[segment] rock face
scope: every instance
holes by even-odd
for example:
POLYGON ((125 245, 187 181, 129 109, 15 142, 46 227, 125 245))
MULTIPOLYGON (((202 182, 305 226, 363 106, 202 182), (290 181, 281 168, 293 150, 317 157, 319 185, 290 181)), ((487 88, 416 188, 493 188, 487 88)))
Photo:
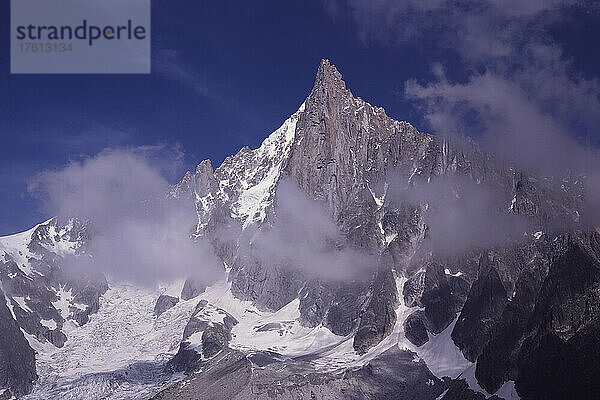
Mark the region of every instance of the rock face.
POLYGON ((206 286, 205 284, 201 284, 195 279, 190 277, 185 280, 181 295, 182 300, 188 300, 194 298, 205 290, 206 286))
POLYGON ((197 369, 224 349, 231 339, 231 330, 234 325, 238 323, 237 320, 224 310, 215 307, 211 305, 205 300, 201 300, 196 307, 193 314, 187 324, 183 334, 183 339, 178 352, 169 364, 169 368, 175 371, 185 371, 189 372, 197 369))
POLYGON ((227 350, 218 355, 207 365, 203 369, 202 374, 195 374, 176 384, 164 390, 155 396, 152 400, 164 400, 176 398, 183 400, 202 399, 234 399, 237 394, 245 387, 252 373, 252 366, 250 362, 243 353, 234 351, 227 350))
MULTIPOLYGON (((573 387, 587 379, 570 393, 593 393, 589 383, 599 378, 594 359, 587 359, 579 352, 599 343, 592 327, 597 318, 595 275, 596 233, 579 222, 586 177, 538 177, 519 170, 484 152, 469 138, 444 138, 421 133, 408 123, 393 120, 381 109, 353 96, 336 68, 327 60, 321 61, 312 91, 298 110, 257 149, 243 148, 214 171, 209 161, 203 161, 194 174, 188 173, 170 194, 195 200, 198 217, 196 236, 209 240, 227 267, 233 295, 252 302, 261 309, 276 311, 298 298, 301 324, 308 327, 325 326, 339 336, 351 335, 356 353, 366 354, 389 337, 399 322, 405 338, 418 349, 455 322, 451 337, 467 359, 477 363, 475 375, 481 387, 492 394, 508 381, 514 381, 522 398, 535 398, 544 380, 553 378, 565 365, 576 367, 575 360, 555 351, 581 355, 577 370, 587 372, 570 377, 573 387), (342 235, 337 248, 352 248, 376 260, 367 278, 339 281, 313 276, 294 261, 265 260, 256 254, 253 239, 272 228, 278 219, 278 187, 283 180, 291 182, 316 203, 323 207, 342 235), (501 217, 521 220, 519 234, 462 248, 447 248, 432 231, 431 220, 442 211, 434 201, 443 187, 458 204, 467 202, 470 187, 484 188, 491 198, 490 205, 501 217), (416 199, 410 196, 423 188, 433 191, 435 196, 416 199), (572 283, 565 282, 574 267, 577 280, 572 283), (413 311, 405 315, 397 314, 407 306, 413 311)), ((447 395, 471 392, 474 399, 481 394, 464 387, 464 381, 458 378, 447 395)), ((547 390, 549 398, 561 391, 547 390)))
POLYGON ((597 351, 591 348, 598 343, 597 316, 599 302, 598 291, 600 237, 597 232, 585 233, 579 232, 558 237, 554 244, 553 254, 543 270, 544 276, 527 274, 520 283, 522 298, 515 298, 506 308, 498 322, 499 326, 478 360, 478 377, 481 383, 491 390, 499 386, 506 377, 514 379, 523 398, 542 398, 557 399, 571 396, 575 398, 592 398, 599 390, 597 379, 599 370, 597 351))
POLYGON ((489 263, 487 259, 482 258, 477 280, 472 285, 467 299, 463 307, 459 318, 452 333, 454 342, 461 348, 467 359, 475 362, 483 348, 488 342, 492 333, 495 329, 494 324, 498 321, 508 302, 508 296, 497 272, 489 263))
POLYGON ((423 361, 415 362, 414 354, 397 348, 389 350, 364 367, 341 374, 315 372, 301 362, 290 360, 283 363, 275 363, 259 366, 249 357, 240 352, 227 349, 205 364, 201 373, 192 375, 155 396, 152 400, 178 399, 182 400, 203 399, 211 400, 240 399, 329 399, 333 400, 352 399, 358 400, 411 398, 417 400, 425 400, 434 399, 445 391, 447 384, 432 375, 423 361))
MULTIPOLYGON (((21 395, 29 392, 33 386, 33 382, 37 377, 35 367, 35 353, 28 344, 16 321, 15 320, 5 302, 0 301, 0 325, 1 329, 0 342, 0 385, 5 388, 14 395, 21 395)), ((0 290, 0 294, 4 297, 4 293, 0 290)))
POLYGON ((396 321, 395 307, 398 302, 396 295, 397 290, 395 281, 390 270, 379 271, 372 285, 373 292, 365 309, 361 315, 358 329, 354 337, 354 349, 360 354, 364 354, 372 347, 376 345, 384 338, 389 335, 396 321))
POLYGON ((406 338, 417 347, 421 346, 428 342, 429 338, 427 329, 423 321, 424 317, 423 313, 420 311, 416 311, 409 316, 404 322, 404 327, 406 338))
POLYGON ((177 297, 161 294, 157 300, 154 309, 154 315, 159 316, 166 311, 174 306, 178 303, 179 299, 177 297))

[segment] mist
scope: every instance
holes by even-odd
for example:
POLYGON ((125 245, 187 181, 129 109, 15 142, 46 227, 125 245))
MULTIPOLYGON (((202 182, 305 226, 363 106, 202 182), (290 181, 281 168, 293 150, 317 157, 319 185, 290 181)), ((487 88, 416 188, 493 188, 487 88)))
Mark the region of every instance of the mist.
POLYGON ((256 256, 265 264, 282 266, 301 272, 308 277, 316 277, 328 280, 350 280, 367 276, 375 270, 378 261, 376 256, 355 248, 346 243, 345 237, 328 214, 324 204, 310 198, 288 179, 279 181, 275 201, 275 220, 271 227, 258 232, 252 241, 252 248, 256 256))
POLYGON ((171 164, 165 159, 160 163, 153 160, 156 148, 137 148, 132 149, 109 149, 81 161, 72 162, 60 170, 43 172, 33 178, 28 185, 29 192, 42 203, 45 211, 61 218, 77 218, 90 224, 92 235, 87 249, 91 257, 77 256, 64 261, 74 269, 101 271, 114 278, 150 285, 155 283, 193 276, 201 282, 208 284, 215 281, 222 273, 222 265, 206 243, 194 241, 189 237, 197 221, 193 202, 168 197, 169 188, 164 167, 171 164))
POLYGON ((433 177, 429 183, 418 183, 413 186, 406 187, 396 175, 388 178, 390 184, 386 198, 392 205, 409 204, 416 207, 426 205, 424 220, 428 228, 427 236, 435 253, 443 255, 459 255, 475 248, 484 248, 500 246, 514 240, 522 240, 527 232, 531 234, 534 227, 532 222, 521 216, 507 212, 508 206, 503 200, 505 195, 498 189, 481 184, 477 184, 467 177, 459 176, 433 177))

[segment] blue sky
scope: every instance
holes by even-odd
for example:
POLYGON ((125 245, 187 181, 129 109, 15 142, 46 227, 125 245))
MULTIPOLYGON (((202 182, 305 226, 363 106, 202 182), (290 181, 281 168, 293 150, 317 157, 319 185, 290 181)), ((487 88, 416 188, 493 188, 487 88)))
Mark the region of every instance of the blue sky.
POLYGON ((27 181, 42 171, 63 168, 69 161, 91 156, 108 147, 164 146, 184 153, 183 161, 166 170, 172 183, 203 159, 210 158, 215 166, 246 144, 253 148, 295 111, 310 91, 320 58, 329 58, 340 70, 354 94, 384 108, 393 118, 410 121, 421 129, 439 133, 446 128, 476 136, 496 134, 489 122, 499 117, 488 113, 490 108, 506 120, 507 131, 515 120, 527 118, 500 104, 515 104, 512 98, 482 99, 481 91, 497 90, 531 105, 540 118, 530 118, 534 130, 549 118, 561 127, 577 124, 576 134, 559 129, 556 133, 595 146, 600 60, 596 45, 600 36, 600 14, 593 2, 532 1, 529 8, 489 0, 477 5, 467 1, 453 2, 437 0, 361 2, 357 0, 257 1, 212 1, 152 0, 152 75, 9 75, 9 1, 4 1, 0 7, 1 20, 0 89, 0 235, 22 231, 49 216, 27 190, 27 181), (551 79, 552 85, 535 84, 551 79))

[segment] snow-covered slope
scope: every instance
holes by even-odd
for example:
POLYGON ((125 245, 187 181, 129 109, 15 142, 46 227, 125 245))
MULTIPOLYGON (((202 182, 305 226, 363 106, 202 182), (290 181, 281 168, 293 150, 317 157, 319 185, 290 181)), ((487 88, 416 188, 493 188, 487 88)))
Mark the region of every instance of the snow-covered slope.
POLYGON ((69 220, 65 226, 58 226, 54 218, 52 218, 26 231, 12 235, 0 237, 0 256, 2 261, 7 262, 10 260, 15 261, 18 267, 27 277, 32 278, 34 274, 43 275, 40 271, 35 271, 33 264, 42 258, 43 253, 39 251, 35 251, 36 245, 53 254, 60 256, 76 254, 77 249, 81 248, 82 242, 79 238, 70 237, 74 226, 74 220, 69 220))
POLYGON ((183 330, 198 300, 181 301, 158 317, 153 314, 154 304, 161 291, 137 287, 132 285, 111 282, 109 290, 101 297, 99 311, 92 315, 89 322, 81 327, 70 321, 65 328, 68 339, 62 348, 57 348, 48 343, 42 344, 28 334, 28 341, 38 353, 37 362, 39 379, 30 395, 24 399, 143 399, 148 397, 164 384, 177 377, 165 372, 165 365, 178 349, 183 330))
POLYGON ((209 304, 227 311, 231 315, 239 322, 232 328, 232 339, 229 344, 230 348, 249 353, 260 351, 270 351, 278 354, 283 358, 291 358, 311 354, 317 354, 330 347, 339 344, 347 338, 333 334, 329 329, 322 326, 311 328, 303 326, 300 322, 299 299, 294 300, 275 312, 264 311, 259 309, 249 301, 240 300, 233 296, 231 289, 231 283, 225 280, 210 287, 197 298, 201 300, 207 300, 209 304))
POLYGON ((2 321, 1 334, 10 339, 9 343, 0 344, 0 358, 9 363, 13 362, 19 365, 5 365, 0 370, 0 382, 4 382, 5 387, 15 394, 27 393, 36 377, 36 371, 33 351, 24 338, 32 339, 46 347, 59 348, 67 341, 66 324, 84 325, 88 320, 89 315, 97 310, 99 297, 106 289, 106 282, 103 276, 82 271, 78 276, 70 276, 64 273, 63 264, 65 257, 87 257, 85 250, 88 234, 86 225, 74 219, 63 221, 53 218, 25 232, 0 238, 0 289, 9 312, 7 316, 10 321, 2 321), (11 354, 19 354, 20 360, 11 360, 11 354))
POLYGON ((172 188, 171 194, 178 197, 190 193, 195 201, 198 218, 197 235, 201 234, 211 221, 214 210, 223 209, 228 211, 230 217, 241 223, 244 228, 253 223, 262 222, 266 217, 268 207, 273 203, 275 188, 280 178, 295 138, 296 127, 299 117, 304 111, 303 103, 296 112, 282 124, 279 128, 269 135, 257 149, 252 150, 247 147, 242 148, 237 154, 226 158, 220 167, 214 171, 209 160, 202 161, 198 166, 194 175, 188 172, 180 183, 172 188))
POLYGON ((29 334, 36 336, 42 342, 49 340, 60 346, 59 335, 50 332, 62 332, 62 326, 65 321, 72 319, 83 325, 87 320, 87 316, 94 311, 98 295, 104 290, 105 284, 102 277, 96 283, 98 287, 90 293, 81 293, 95 284, 83 273, 78 278, 62 274, 62 262, 64 257, 77 256, 86 257, 85 246, 88 239, 86 226, 77 220, 71 219, 63 223, 55 217, 24 232, 10 236, 0 237, 0 280, 12 310, 18 309, 15 318, 29 334))

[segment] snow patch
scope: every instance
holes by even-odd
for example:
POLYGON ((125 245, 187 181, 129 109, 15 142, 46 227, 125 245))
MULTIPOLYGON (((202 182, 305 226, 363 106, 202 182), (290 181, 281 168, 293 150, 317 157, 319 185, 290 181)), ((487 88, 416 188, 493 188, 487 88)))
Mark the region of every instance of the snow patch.
POLYGON ((520 396, 517 394, 515 386, 515 382, 511 380, 504 383, 500 388, 495 394, 497 396, 506 400, 520 400, 520 396))
MULTIPOLYGON (((26 231, 8 236, 0 237, 0 252, 5 262, 12 258, 17 266, 27 277, 31 277, 35 274, 42 275, 33 269, 29 260, 40 257, 30 251, 29 247, 33 239, 33 235, 38 228, 42 226, 47 226, 48 231, 46 236, 44 236, 41 245, 49 251, 54 253, 59 256, 63 256, 69 254, 74 254, 81 245, 81 242, 75 241, 64 240, 65 235, 73 228, 73 222, 71 219, 68 224, 58 229, 54 223, 54 217, 42 223, 37 225, 26 231)), ((12 280, 16 275, 11 275, 12 280)))
POLYGON ((9 298, 5 295, 5 298, 6 304, 12 316, 12 317, 16 322, 16 316, 14 312, 14 307, 12 303, 9 298))
MULTIPOLYGON (((38 354, 52 354, 57 348, 49 342, 40 342, 37 337, 33 335, 28 333, 24 330, 20 328, 28 343, 31 348, 38 354)), ((36 367, 37 365, 37 361, 38 357, 36 355, 36 367)))
POLYGON ((462 275, 463 275, 462 272, 459 271, 455 273, 452 273, 449 269, 445 269, 444 272, 446 275, 451 276, 458 277, 462 275))
POLYGON ((391 232, 393 233, 388 233, 385 235, 386 245, 388 245, 397 237, 397 233, 395 232, 391 232))
POLYGON ((228 315, 221 310, 215 307, 212 304, 208 303, 194 315, 197 318, 208 323, 211 327, 215 324, 224 324, 225 317, 228 315))
POLYGON ((201 332, 195 332, 188 338, 186 340, 189 344, 188 348, 195 351, 199 354, 202 354, 202 339, 204 331, 199 331, 201 332))
POLYGON ((18 305, 21 309, 27 312, 32 312, 32 310, 26 305, 24 297, 14 296, 13 299, 18 305))
POLYGON ((416 349, 417 354, 425 361, 429 369, 438 377, 448 376, 454 378, 461 374, 463 370, 473 364, 465 358, 461 351, 452 340, 451 335, 458 318, 458 315, 450 325, 437 335, 429 335, 429 341, 419 348, 416 349))
POLYGON ((55 330, 57 327, 57 323, 52 319, 48 320, 43 319, 42 318, 40 322, 42 326, 46 327, 51 330, 55 330))
MULTIPOLYGON (((0 250, 7 254, 3 254, 5 261, 7 260, 7 255, 15 261, 19 269, 27 276, 30 276, 34 273, 29 264, 29 259, 33 257, 33 255, 29 250, 28 246, 31 241, 32 233, 42 224, 38 224, 27 231, 8 236, 0 237, 0 250)), ((51 221, 50 219, 43 224, 45 224, 51 221)))
POLYGON ((72 291, 70 288, 67 292, 63 286, 60 286, 58 291, 55 292, 59 299, 57 301, 53 301, 52 304, 55 309, 59 311, 63 319, 65 320, 69 318, 71 314, 69 308, 73 299, 72 291))
POLYGON ((42 245, 46 249, 51 252, 60 256, 71 255, 75 254, 76 250, 81 246, 81 243, 77 241, 70 241, 61 239, 73 228, 73 222, 71 219, 67 225, 58 230, 54 224, 48 224, 48 236, 42 245))
POLYGON ((384 188, 383 193, 381 196, 377 196, 368 183, 367 187, 371 194, 373 199, 378 207, 379 209, 383 206, 387 192, 388 188, 388 184, 387 181, 384 185, 384 188))

